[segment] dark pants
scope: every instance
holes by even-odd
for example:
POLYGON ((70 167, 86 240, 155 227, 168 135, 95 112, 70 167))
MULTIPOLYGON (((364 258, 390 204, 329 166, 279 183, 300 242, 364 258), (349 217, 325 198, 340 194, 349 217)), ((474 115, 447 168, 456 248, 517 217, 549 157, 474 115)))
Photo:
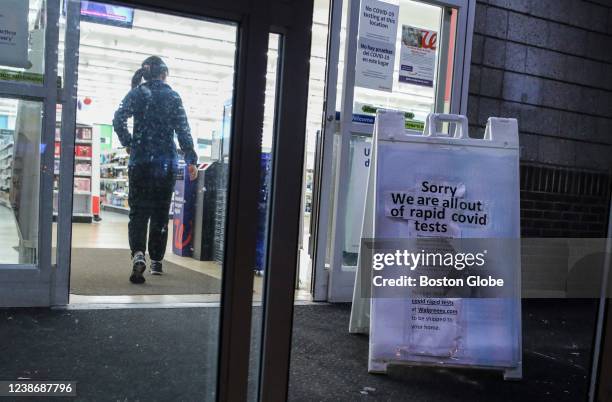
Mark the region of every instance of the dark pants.
POLYGON ((167 245, 168 233, 169 210, 175 182, 175 176, 172 167, 149 164, 140 164, 129 167, 129 196, 128 200, 130 209, 128 229, 130 248, 133 256, 136 251, 147 252, 147 225, 148 227, 148 250, 151 260, 159 261, 163 259, 167 245))

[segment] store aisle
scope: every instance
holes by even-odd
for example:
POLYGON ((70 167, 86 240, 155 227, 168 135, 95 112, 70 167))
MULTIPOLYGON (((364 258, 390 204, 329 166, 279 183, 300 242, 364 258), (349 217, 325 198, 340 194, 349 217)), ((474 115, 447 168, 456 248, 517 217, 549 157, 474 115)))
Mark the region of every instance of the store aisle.
MULTIPOLYGON (((91 223, 73 223, 72 244, 72 248, 102 248, 129 249, 127 230, 128 216, 122 214, 111 212, 101 212, 102 221, 91 223)), ((54 238, 57 232, 54 229, 54 238)))
POLYGON ((18 233, 13 213, 11 209, 3 205, 0 205, 0 263, 17 263, 19 255, 16 249, 18 246, 19 240, 18 233))

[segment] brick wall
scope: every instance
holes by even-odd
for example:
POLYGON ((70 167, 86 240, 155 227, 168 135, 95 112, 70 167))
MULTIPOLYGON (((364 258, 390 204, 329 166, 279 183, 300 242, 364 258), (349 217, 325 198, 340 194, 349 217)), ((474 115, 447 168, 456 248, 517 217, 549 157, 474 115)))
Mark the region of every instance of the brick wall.
POLYGON ((481 136, 488 116, 517 117, 519 122, 522 160, 563 166, 605 170, 612 168, 612 0, 478 0, 476 8, 468 109, 471 131, 481 136))
POLYGON ((521 167, 521 229, 523 237, 555 237, 578 238, 597 238, 606 236, 611 180, 609 174, 593 171, 577 170, 573 168, 528 163, 524 162, 521 167))

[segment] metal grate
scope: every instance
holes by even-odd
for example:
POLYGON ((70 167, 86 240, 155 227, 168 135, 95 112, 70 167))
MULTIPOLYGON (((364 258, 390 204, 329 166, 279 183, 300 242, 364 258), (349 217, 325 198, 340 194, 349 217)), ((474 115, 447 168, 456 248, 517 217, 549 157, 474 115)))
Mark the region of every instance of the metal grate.
POLYGON ((521 182, 521 191, 552 193, 601 197, 607 197, 610 192, 610 188, 611 180, 609 172, 580 170, 557 166, 522 163, 520 168, 521 182))

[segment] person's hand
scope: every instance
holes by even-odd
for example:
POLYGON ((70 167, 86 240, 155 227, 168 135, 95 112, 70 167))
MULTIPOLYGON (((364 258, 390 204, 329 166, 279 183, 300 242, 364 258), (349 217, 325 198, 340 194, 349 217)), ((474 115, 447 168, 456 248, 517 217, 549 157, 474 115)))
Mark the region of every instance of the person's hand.
POLYGON ((196 165, 190 164, 188 167, 189 177, 191 181, 193 181, 197 179, 198 175, 198 170, 196 165))
POLYGON ((128 155, 130 155, 131 148, 129 147, 125 147, 125 149, 128 155))

